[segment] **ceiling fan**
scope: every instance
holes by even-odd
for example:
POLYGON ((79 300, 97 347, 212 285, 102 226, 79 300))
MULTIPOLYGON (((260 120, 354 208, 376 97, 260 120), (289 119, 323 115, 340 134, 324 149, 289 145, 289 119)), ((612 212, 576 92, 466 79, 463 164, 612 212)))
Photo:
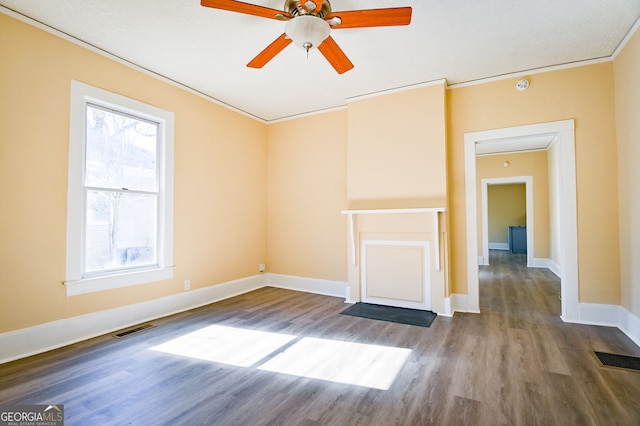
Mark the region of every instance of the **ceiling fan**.
POLYGON ((354 67, 346 55, 329 34, 332 29, 409 25, 411 21, 412 7, 356 10, 337 12, 333 12, 329 0, 285 0, 283 11, 266 7, 233 0, 201 0, 201 6, 241 13, 283 21, 287 21, 284 33, 275 40, 246 65, 252 68, 261 68, 292 42, 309 52, 310 49, 317 48, 340 75, 354 67))

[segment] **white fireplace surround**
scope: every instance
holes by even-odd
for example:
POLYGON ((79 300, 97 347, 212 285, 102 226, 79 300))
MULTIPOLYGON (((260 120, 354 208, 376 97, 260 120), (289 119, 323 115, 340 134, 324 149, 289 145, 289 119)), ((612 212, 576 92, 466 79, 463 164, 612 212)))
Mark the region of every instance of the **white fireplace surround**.
MULTIPOLYGON (((356 242, 357 238, 355 226, 355 215, 372 214, 391 214, 414 213, 434 213, 434 228, 436 243, 439 243, 439 217, 438 213, 444 212, 446 208, 441 207, 437 208, 411 208, 389 209, 371 209, 349 210, 343 210, 342 214, 348 215, 349 223, 350 252, 352 265, 357 266, 356 253, 356 242)), ((439 244, 435 244, 436 256, 436 270, 441 271, 439 244)))
POLYGON ((445 276, 443 265, 440 214, 446 211, 445 207, 414 208, 358 209, 343 210, 341 213, 348 216, 349 271, 348 276, 349 287, 347 300, 353 303, 362 301, 431 310, 440 314, 449 314, 448 303, 446 299, 445 276), (375 286, 378 296, 370 291, 375 287, 369 286, 368 270, 374 266, 376 270, 384 276, 384 280, 373 280, 379 284, 375 286), (369 247, 377 247, 376 251, 389 250, 386 254, 378 254, 376 265, 367 264, 367 251, 369 247), (393 258, 401 249, 406 251, 397 263, 404 263, 410 268, 398 269, 395 261, 379 260, 393 258), (384 284, 391 277, 403 276, 393 286, 384 284), (386 264, 383 268, 378 268, 378 264, 386 264))

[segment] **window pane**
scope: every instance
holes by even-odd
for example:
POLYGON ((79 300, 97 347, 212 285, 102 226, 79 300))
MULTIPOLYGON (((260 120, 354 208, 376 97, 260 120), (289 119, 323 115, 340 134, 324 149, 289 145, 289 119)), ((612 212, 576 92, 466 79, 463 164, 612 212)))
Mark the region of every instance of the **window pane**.
POLYGON ((153 194, 133 194, 124 192, 108 191, 87 191, 86 246, 85 272, 97 272, 107 270, 157 264, 156 253, 157 196, 153 194))
POLYGON ((85 186, 150 191, 157 191, 157 170, 156 163, 158 123, 153 123, 93 106, 87 104, 86 131, 86 159, 85 186))

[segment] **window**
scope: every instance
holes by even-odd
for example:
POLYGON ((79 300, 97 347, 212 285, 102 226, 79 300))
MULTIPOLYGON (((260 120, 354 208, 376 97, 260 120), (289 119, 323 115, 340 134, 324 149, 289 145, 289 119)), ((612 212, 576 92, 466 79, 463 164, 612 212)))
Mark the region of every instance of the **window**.
POLYGON ((99 89, 73 81, 71 96, 70 139, 67 226, 67 295, 73 295, 173 278, 172 214, 173 198, 173 114, 169 112, 99 89))

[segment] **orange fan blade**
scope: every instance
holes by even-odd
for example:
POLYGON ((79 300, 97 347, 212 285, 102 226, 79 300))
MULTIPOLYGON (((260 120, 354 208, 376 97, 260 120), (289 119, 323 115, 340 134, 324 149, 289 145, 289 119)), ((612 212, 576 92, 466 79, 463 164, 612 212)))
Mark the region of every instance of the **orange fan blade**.
POLYGON ((371 9, 367 10, 344 11, 331 13, 325 17, 325 20, 335 17, 340 18, 342 23, 331 28, 337 29, 348 28, 375 27, 380 26, 394 26, 407 25, 411 23, 412 7, 401 7, 399 8, 371 9))
POLYGON ((279 19, 278 15, 290 18, 293 16, 287 12, 256 5, 241 2, 232 0, 201 0, 201 6, 224 10, 241 13, 262 17, 274 19, 279 19))
POLYGON ((261 52, 252 60, 247 64, 247 67, 256 68, 261 68, 272 59, 287 46, 293 41, 290 39, 286 38, 286 34, 283 34, 274 41, 261 52))
POLYGON ((341 74, 353 68, 354 66, 342 50, 331 36, 330 36, 321 43, 318 49, 339 74, 341 74))

